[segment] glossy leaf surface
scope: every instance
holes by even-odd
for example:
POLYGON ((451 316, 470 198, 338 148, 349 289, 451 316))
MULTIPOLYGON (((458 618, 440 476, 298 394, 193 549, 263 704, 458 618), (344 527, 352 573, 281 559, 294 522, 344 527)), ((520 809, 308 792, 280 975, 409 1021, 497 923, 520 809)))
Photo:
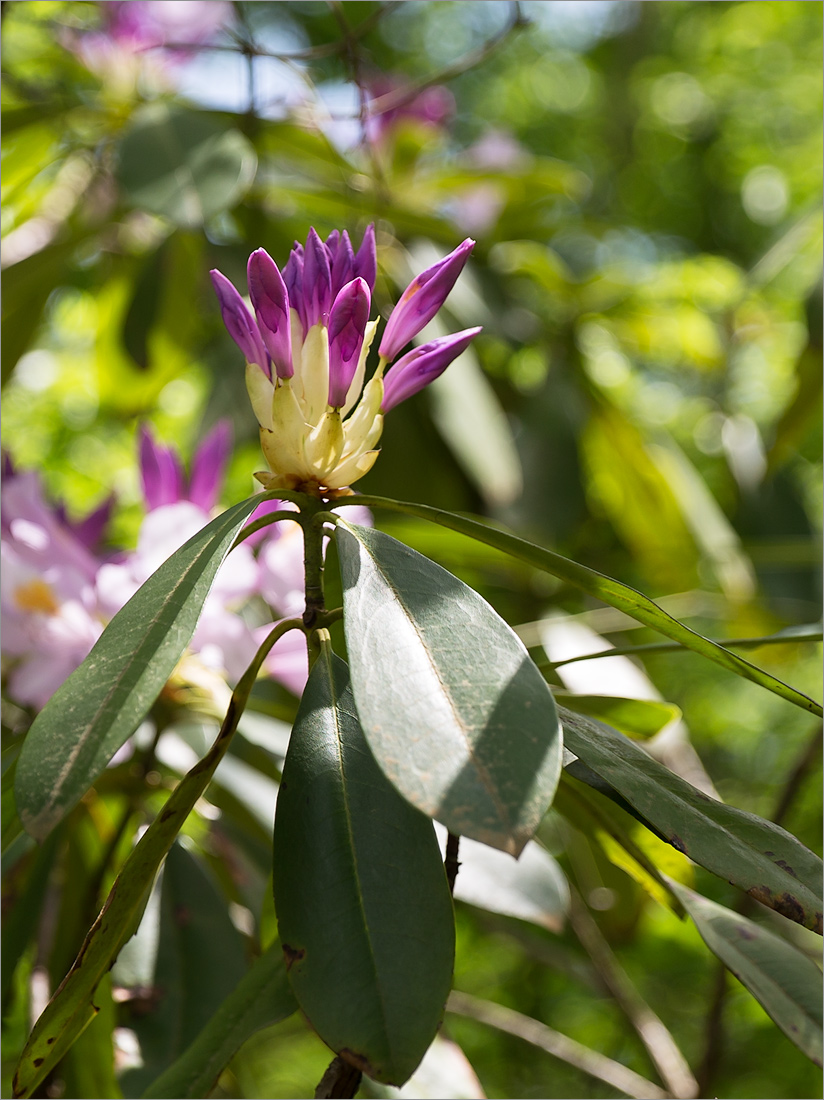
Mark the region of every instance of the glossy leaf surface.
POLYGON ((289 987, 280 943, 276 942, 254 964, 175 1063, 151 1084, 142 1095, 147 1098, 179 1097, 192 1098, 208 1095, 212 1090, 220 1074, 243 1043, 258 1030, 277 1023, 297 1010, 297 1005, 289 987))
POLYGON ((786 1035, 817 1065, 822 1065, 822 973, 813 961, 790 943, 758 924, 676 883, 672 887, 695 923, 704 942, 744 985, 786 1035))
MULTIPOLYGON (((427 519, 453 529, 503 551, 577 587, 649 626, 740 676, 752 681, 820 718, 824 712, 820 703, 709 639, 702 636, 671 616, 642 593, 616 580, 512 534, 467 517, 429 506, 377 497, 364 496, 351 499, 352 504, 397 511, 427 519)), ((345 506, 350 501, 337 501, 337 507, 345 506)))
POLYGON ((274 893, 281 940, 293 991, 315 1030, 331 1048, 376 1080, 401 1086, 422 1059, 438 1028, 451 982, 454 953, 454 928, 451 900, 432 823, 400 797, 376 764, 359 726, 345 663, 324 650, 312 669, 290 742, 278 800, 274 840, 274 893))
POLYGON ((254 497, 238 504, 210 522, 174 554, 146 581, 112 620, 80 667, 61 685, 31 725, 17 763, 15 793, 18 813, 28 833, 42 840, 82 796, 151 708, 192 636, 212 582, 238 531, 262 498, 254 497))
POLYGON ((822 929, 822 861, 786 830, 762 818, 710 798, 649 756, 644 750, 603 723, 561 708, 567 747, 636 811, 664 839, 698 863, 792 920, 820 933, 822 929))
POLYGON ((386 775, 412 804, 443 823, 452 831, 517 855, 532 835, 551 802, 558 782, 562 753, 561 734, 552 694, 515 633, 478 594, 439 566, 382 532, 348 525, 338 527, 338 546, 344 590, 344 622, 355 698, 367 740, 386 775))

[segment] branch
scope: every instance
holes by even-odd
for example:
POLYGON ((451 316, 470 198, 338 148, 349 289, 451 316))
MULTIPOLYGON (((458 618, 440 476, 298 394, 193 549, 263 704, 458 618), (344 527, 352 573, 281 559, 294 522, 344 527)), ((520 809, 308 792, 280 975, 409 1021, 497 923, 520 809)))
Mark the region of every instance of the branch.
POLYGON ((464 993, 453 991, 450 995, 446 1008, 448 1012, 474 1019, 525 1041, 636 1100, 666 1100, 667 1094, 652 1082, 619 1063, 591 1049, 538 1021, 506 1007, 476 998, 464 993))

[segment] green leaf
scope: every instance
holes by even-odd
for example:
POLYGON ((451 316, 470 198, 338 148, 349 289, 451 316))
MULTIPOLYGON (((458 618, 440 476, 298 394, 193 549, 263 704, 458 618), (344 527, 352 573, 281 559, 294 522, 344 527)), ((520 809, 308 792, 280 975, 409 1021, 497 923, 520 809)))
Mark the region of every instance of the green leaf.
POLYGON ((253 965, 181 1056, 143 1094, 144 1098, 180 1097, 184 1100, 209 1095, 220 1074, 245 1041, 258 1030, 276 1024, 296 1011, 297 1005, 288 984, 281 946, 277 940, 253 965))
POLYGON ((654 736, 667 726, 681 717, 681 710, 675 705, 668 702, 596 695, 580 695, 557 689, 553 693, 556 703, 564 705, 570 710, 603 720, 612 727, 634 738, 646 739, 654 736))
POLYGON ((667 613, 646 596, 634 589, 587 567, 502 530, 490 527, 479 521, 429 506, 370 496, 355 496, 335 501, 335 509, 351 504, 402 512, 438 523, 504 551, 589 593, 609 605, 614 607, 738 675, 748 679, 807 711, 821 717, 824 713, 821 704, 763 670, 692 630, 667 613))
POLYGON ((791 944, 760 925, 700 895, 680 884, 673 882, 672 887, 696 925, 704 942, 744 985, 788 1038, 818 1066, 822 1066, 822 973, 813 961, 791 944))
POLYGON ((160 907, 160 932, 151 987, 155 990, 148 1007, 141 1006, 134 1015, 122 1014, 121 1025, 131 1027, 138 1039, 143 1065, 125 1070, 122 1078, 123 1089, 131 1096, 140 1094, 183 1053, 242 978, 246 967, 243 940, 229 918, 225 900, 207 872, 195 858, 178 843, 171 848, 164 865, 160 907))
POLYGON ((74 806, 148 712, 190 640, 217 571, 245 520, 264 498, 256 496, 238 504, 209 523, 176 552, 146 582, 112 620, 82 665, 64 682, 36 718, 26 738, 18 760, 15 787, 17 809, 26 831, 42 840, 62 817, 74 806))
POLYGON ((437 1031, 451 983, 454 954, 454 928, 451 900, 432 823, 400 797, 376 765, 358 722, 346 665, 325 648, 313 667, 297 717, 284 768, 274 831, 274 892, 280 935, 293 991, 315 1030, 334 1051, 375 1079, 400 1086, 418 1065, 437 1031))
POLYGON ((553 798, 562 762, 561 733, 551 692, 514 632, 478 594, 442 568, 382 532, 346 524, 338 527, 338 546, 344 590, 344 625, 358 712, 373 753, 390 780, 412 804, 445 824, 450 830, 517 855, 534 832, 553 798))
POLYGON ((256 155, 253 147, 239 131, 204 113, 158 103, 147 107, 121 141, 118 176, 131 201, 137 206, 163 216, 182 228, 197 228, 216 215, 234 205, 250 186, 256 172, 256 155))
POLYGON ((645 751, 604 724, 561 708, 566 746, 637 812, 653 831, 702 866, 750 894, 764 904, 816 932, 822 932, 822 861, 789 833, 773 823, 710 798, 649 756, 645 751))

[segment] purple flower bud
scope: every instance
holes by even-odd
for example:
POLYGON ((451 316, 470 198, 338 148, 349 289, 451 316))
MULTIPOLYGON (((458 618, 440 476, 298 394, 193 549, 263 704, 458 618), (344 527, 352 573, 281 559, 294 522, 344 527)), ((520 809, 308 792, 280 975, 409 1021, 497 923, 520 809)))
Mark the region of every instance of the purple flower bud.
POLYGON ((314 228, 310 228, 304 254, 303 277, 303 296, 307 330, 318 322, 327 323, 332 294, 331 289, 331 273, 328 255, 324 246, 314 228))
POLYGON ((354 264, 354 253, 348 233, 345 229, 342 234, 332 261, 331 271, 332 291, 333 296, 337 294, 343 286, 347 284, 355 277, 354 264))
POLYGON ((305 334, 307 327, 303 293, 303 278, 304 262, 303 247, 296 241, 283 272, 283 278, 291 308, 296 309, 305 334))
POLYGON ((239 294, 233 285, 223 274, 216 270, 210 272, 213 285, 219 301, 223 322, 230 335, 243 354, 247 362, 256 364, 270 377, 269 358, 260 335, 257 325, 239 294))
POLYGON ((479 326, 440 338, 411 350, 393 365, 384 377, 384 394, 381 410, 384 414, 400 403, 421 390, 441 374, 457 356, 463 352, 475 336, 482 330, 479 326))
POLYGON ((341 237, 341 233, 336 229, 332 230, 324 243, 330 263, 330 266, 334 264, 341 237))
POLYGON ((250 255, 247 269, 249 290, 257 318, 261 336, 274 365, 278 378, 290 378, 294 372, 291 353, 291 338, 289 308, 290 304, 287 288, 275 263, 264 249, 258 249, 250 255))
POLYGON ((216 503, 231 450, 232 434, 230 423, 226 419, 218 422, 214 428, 206 437, 196 452, 192 462, 188 493, 188 500, 209 513, 216 503))
POLYGON ((374 224, 370 224, 366 228, 362 242, 354 261, 354 275, 363 278, 369 286, 370 292, 374 290, 377 271, 377 260, 374 224))
POLYGON ((356 371, 363 343, 365 328, 368 321, 371 302, 370 290, 364 279, 356 278, 342 288, 335 300, 329 317, 329 342, 330 350, 328 403, 338 409, 346 403, 348 391, 356 371))
POLYGON ((149 511, 167 504, 176 503, 184 498, 184 476, 180 462, 171 450, 155 442, 148 428, 144 425, 140 428, 139 460, 144 499, 149 511))
POLYGON ((380 346, 380 356, 388 361, 393 360, 406 344, 425 327, 438 311, 454 285, 475 243, 472 239, 467 239, 446 257, 417 276, 405 290, 389 318, 380 346))

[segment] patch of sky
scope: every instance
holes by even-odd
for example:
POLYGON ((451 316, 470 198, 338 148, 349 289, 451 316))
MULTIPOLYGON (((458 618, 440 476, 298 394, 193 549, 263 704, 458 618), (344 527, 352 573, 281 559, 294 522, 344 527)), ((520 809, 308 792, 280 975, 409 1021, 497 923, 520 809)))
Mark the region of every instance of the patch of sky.
POLYGON ((581 53, 586 52, 601 40, 621 33, 636 22, 638 15, 638 3, 634 0, 525 0, 522 7, 524 13, 554 46, 581 53))

